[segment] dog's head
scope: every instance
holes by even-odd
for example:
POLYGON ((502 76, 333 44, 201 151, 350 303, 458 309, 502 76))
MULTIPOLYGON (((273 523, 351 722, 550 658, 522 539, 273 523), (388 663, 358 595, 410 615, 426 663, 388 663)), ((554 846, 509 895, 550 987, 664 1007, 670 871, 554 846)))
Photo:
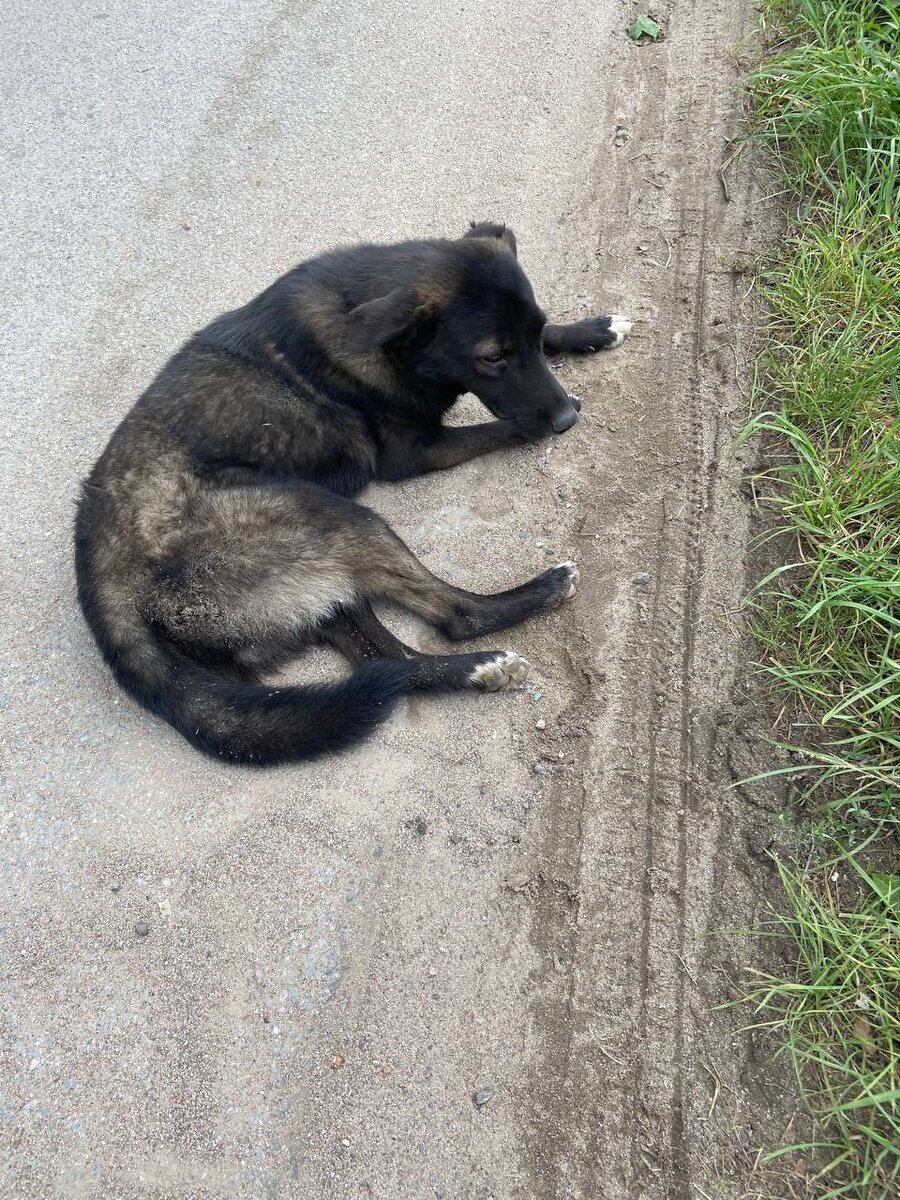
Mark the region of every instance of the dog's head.
POLYGON ((542 331, 547 319, 537 304, 530 284, 517 261, 515 236, 503 225, 476 224, 459 241, 435 243, 424 273, 419 269, 413 282, 401 284, 382 296, 359 305, 348 315, 351 347, 360 353, 383 350, 397 357, 420 382, 456 394, 473 392, 496 417, 512 420, 526 436, 535 437, 565 431, 577 422, 579 403, 565 392, 549 368, 542 350, 542 331))

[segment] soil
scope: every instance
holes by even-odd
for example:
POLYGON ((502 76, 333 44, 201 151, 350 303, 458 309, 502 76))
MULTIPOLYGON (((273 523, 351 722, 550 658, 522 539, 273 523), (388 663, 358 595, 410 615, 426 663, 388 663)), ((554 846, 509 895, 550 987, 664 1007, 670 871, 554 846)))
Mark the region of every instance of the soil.
MULTIPOLYGON (((663 41, 637 46, 624 36, 634 5, 572 5, 551 16, 529 3, 525 34, 498 23, 496 79, 503 80, 503 38, 521 37, 536 62, 547 56, 547 105, 575 97, 556 162, 545 116, 523 140, 521 177, 482 187, 475 213, 464 175, 440 207, 429 190, 357 217, 348 237, 452 233, 470 217, 509 217, 521 238, 521 257, 554 319, 624 310, 636 326, 622 350, 560 366, 561 379, 585 400, 582 421, 563 438, 368 496, 433 570, 479 591, 507 587, 555 561, 576 559, 583 582, 572 604, 504 639, 534 664, 525 688, 498 696, 415 699, 368 744, 339 759, 258 774, 206 761, 116 692, 73 608, 67 522, 73 486, 138 387, 198 319, 190 283, 170 281, 173 260, 206 259, 197 287, 214 313, 291 263, 297 247, 275 218, 291 188, 290 131, 271 136, 283 152, 264 156, 266 111, 289 98, 283 46, 321 44, 280 8, 211 104, 200 133, 135 201, 154 247, 148 264, 125 241, 120 281, 100 280, 72 351, 71 411, 36 411, 33 438, 53 485, 22 468, 21 539, 6 602, 14 616, 5 749, 11 837, 2 1054, 3 1197, 346 1198, 480 1200, 731 1200, 789 1194, 804 1172, 775 1181, 759 1153, 795 1136, 797 1101, 787 1074, 733 1006, 753 968, 772 967, 779 945, 746 937, 780 895, 767 854, 780 795, 734 781, 770 765, 756 733, 770 724, 751 690, 741 602, 752 580, 747 554, 753 512, 741 483, 750 460, 729 448, 746 415, 747 262, 770 235, 774 208, 732 139, 740 132, 740 73, 731 54, 753 25, 746 0, 658 5, 663 41), (216 193, 219 146, 239 143, 255 113, 247 171, 261 177, 256 240, 231 236, 228 196, 216 193), (46 520, 48 566, 35 569, 33 545, 46 520), (209 196, 205 225, 190 206, 209 196)), ((471 135, 483 115, 477 85, 453 90, 455 122, 471 135)), ((438 641, 395 612, 387 620, 425 649, 438 641)), ((298 679, 342 670, 335 658, 298 664, 298 679)), ((328 238, 352 222, 338 203, 328 238)), ((515 105, 515 77, 496 94, 515 105)))

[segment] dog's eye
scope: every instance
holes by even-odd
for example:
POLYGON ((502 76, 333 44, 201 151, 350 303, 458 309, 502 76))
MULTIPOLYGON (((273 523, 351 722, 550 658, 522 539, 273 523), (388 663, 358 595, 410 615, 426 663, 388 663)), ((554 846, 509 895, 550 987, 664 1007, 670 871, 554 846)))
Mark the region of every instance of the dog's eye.
POLYGON ((498 352, 493 354, 484 354, 479 356, 481 361, 490 364, 497 365, 505 362, 505 357, 502 353, 498 352))

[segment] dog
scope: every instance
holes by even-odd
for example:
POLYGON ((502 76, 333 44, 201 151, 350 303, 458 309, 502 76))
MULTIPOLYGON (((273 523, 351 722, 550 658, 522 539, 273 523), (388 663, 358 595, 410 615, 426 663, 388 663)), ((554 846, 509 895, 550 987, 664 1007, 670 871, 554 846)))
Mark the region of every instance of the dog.
POLYGON ((564 432, 577 422, 580 402, 562 389, 544 355, 592 352, 619 345, 632 326, 620 316, 594 317, 563 326, 548 323, 518 262, 515 235, 503 224, 474 224, 462 238, 336 249, 297 266, 244 306, 214 320, 179 349, 119 425, 82 488, 74 527, 78 600, 100 650, 122 688, 204 752, 236 763, 266 765, 307 759, 354 744, 387 716, 405 693, 507 688, 526 678, 528 663, 508 650, 429 656, 404 645, 374 616, 371 602, 390 599, 428 621, 452 642, 492 635, 559 605, 575 592, 575 564, 563 563, 510 590, 487 596, 459 589, 433 575, 379 516, 353 499, 373 480, 394 481, 452 467, 481 455, 564 432), (331 644, 355 666, 348 678, 324 686, 272 686, 263 679, 312 644, 331 644), (446 427, 441 420, 461 395, 473 392, 496 419, 467 427, 446 427))

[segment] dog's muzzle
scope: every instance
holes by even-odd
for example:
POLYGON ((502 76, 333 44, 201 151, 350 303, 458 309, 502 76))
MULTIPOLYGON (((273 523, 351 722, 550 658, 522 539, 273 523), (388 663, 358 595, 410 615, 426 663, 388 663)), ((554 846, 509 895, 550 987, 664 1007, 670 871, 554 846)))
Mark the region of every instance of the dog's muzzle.
POLYGON ((553 432, 558 434, 566 431, 572 427, 578 420, 578 408, 573 404, 571 407, 557 414, 552 420, 551 425, 553 432))

